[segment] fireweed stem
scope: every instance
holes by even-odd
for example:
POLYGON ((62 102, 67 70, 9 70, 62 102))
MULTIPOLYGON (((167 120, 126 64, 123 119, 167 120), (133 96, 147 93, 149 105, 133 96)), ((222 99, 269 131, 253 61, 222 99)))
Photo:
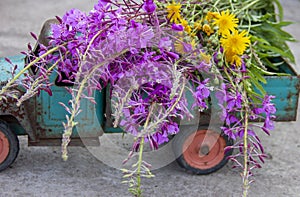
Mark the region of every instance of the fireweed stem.
POLYGON ((243 142, 244 146, 244 150, 243 152, 244 156, 244 160, 243 179, 243 197, 247 197, 248 193, 249 185, 248 174, 249 176, 248 165, 248 135, 249 113, 249 103, 247 97, 247 93, 246 91, 247 85, 243 80, 243 96, 245 100, 245 116, 244 121, 245 119, 243 142))
MULTIPOLYGON (((140 137, 141 141, 140 140, 139 151, 138 165, 137 170, 137 196, 140 197, 142 193, 141 186, 141 169, 143 160, 143 156, 144 140, 144 136, 140 137)), ((151 105, 150 108, 149 113, 146 120, 144 127, 146 128, 148 126, 153 109, 153 105, 151 105)))
POLYGON ((35 60, 31 62, 25 67, 17 74, 15 75, 13 79, 12 79, 7 83, 6 84, 1 90, 0 92, 0 101, 4 98, 1 95, 3 95, 5 91, 7 91, 8 87, 9 89, 13 83, 23 74, 32 66, 36 63, 43 58, 59 49, 61 46, 65 45, 64 43, 63 45, 57 46, 51 49, 39 57, 35 59, 35 60))
MULTIPOLYGON (((102 66, 108 63, 128 51, 128 49, 126 49, 122 51, 109 58, 106 58, 104 61, 97 65, 95 65, 88 75, 85 75, 83 79, 80 82, 78 90, 75 97, 74 106, 72 106, 72 110, 71 115, 67 120, 67 124, 63 126, 65 127, 65 128, 63 136, 62 145, 62 158, 65 162, 68 158, 67 151, 67 147, 70 141, 70 137, 72 133, 73 127, 76 126, 76 122, 74 122, 75 117, 78 113, 78 110, 80 106, 80 102, 82 94, 85 89, 85 86, 87 82, 93 75, 96 71, 98 69, 102 66)), ((77 72, 77 80, 80 80, 80 70, 78 74, 77 72)))
POLYGON ((245 116, 245 122, 244 135, 243 139, 244 147, 244 162, 243 179, 243 196, 246 197, 248 193, 249 186, 248 173, 248 109, 246 109, 245 116))
MULTIPOLYGON (((45 76, 40 76, 36 79, 35 80, 31 87, 31 90, 33 90, 38 87, 41 82, 42 84, 42 81, 44 77, 45 76)), ((50 75, 52 70, 58 65, 59 61, 58 59, 52 66, 48 68, 46 74, 48 78, 49 76, 50 75)), ((19 98, 16 105, 19 106, 27 99, 30 97, 26 97, 27 92, 26 94, 25 92, 25 96, 24 94, 20 99, 19 98)), ((33 93, 35 94, 31 94, 31 97, 35 95, 38 92, 33 93)))
MULTIPOLYGON (((143 131, 141 135, 136 138, 141 139, 139 147, 139 154, 137 172, 137 187, 136 185, 137 196, 140 197, 142 193, 141 186, 141 170, 143 159, 142 161, 143 156, 144 138, 144 134, 147 134, 144 132, 143 131)), ((170 107, 166 113, 167 116, 175 107, 176 107, 183 95, 185 85, 185 81, 183 81, 182 84, 183 84, 177 99, 176 100, 174 104, 170 107)), ((150 107, 149 113, 146 120, 144 125, 144 129, 146 129, 148 127, 151 115, 154 107, 153 103, 150 107)), ((164 117, 157 121, 155 125, 159 123, 164 119, 165 119, 165 115, 164 117)), ((153 125, 152 125, 148 128, 150 131, 151 126, 153 127, 153 125)))
POLYGON ((86 59, 87 53, 88 53, 91 46, 94 42, 97 37, 101 35, 101 33, 102 33, 109 28, 106 28, 100 31, 98 31, 98 33, 94 35, 90 42, 89 43, 85 52, 82 59, 83 59, 84 62, 86 59))
POLYGON ((139 152, 138 164, 137 171, 137 189, 136 187, 137 192, 137 196, 140 197, 142 193, 141 186, 141 168, 143 153, 144 141, 144 137, 141 137, 139 152))
MULTIPOLYGON (((242 81, 243 85, 240 90, 242 93, 243 91, 244 109, 244 116, 243 118, 245 122, 244 123, 244 131, 243 142, 244 146, 243 155, 243 164, 244 162, 243 171, 242 177, 243 179, 243 197, 247 197, 248 193, 249 185, 248 174, 249 176, 248 165, 248 133, 249 119, 248 121, 249 115, 249 103, 247 94, 246 89, 247 91, 247 85, 245 81, 242 81)), ((224 70, 224 72, 228 78, 228 79, 233 87, 237 87, 236 86, 232 80, 227 70, 227 67, 225 67, 224 70)))

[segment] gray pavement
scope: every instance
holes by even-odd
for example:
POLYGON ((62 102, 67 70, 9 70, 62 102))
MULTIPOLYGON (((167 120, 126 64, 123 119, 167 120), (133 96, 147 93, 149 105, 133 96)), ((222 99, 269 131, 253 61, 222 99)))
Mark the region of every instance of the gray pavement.
MULTIPOLYGON (((66 162, 62 162, 60 158, 60 147, 27 147, 26 138, 20 136, 21 148, 19 156, 11 168, 0 174, 0 196, 79 196, 130 196, 125 185, 121 184, 121 173, 99 161, 85 148, 75 147, 70 147, 70 159, 66 162)), ((255 171, 255 178, 256 182, 251 185, 250 196, 257 197, 264 196, 277 197, 286 196, 293 197, 300 196, 300 140, 299 135, 300 121, 295 122, 276 123, 276 129, 270 137, 261 136, 266 148, 267 153, 272 156, 260 170, 255 171)), ((0 0, 0 57, 14 55, 26 49, 27 42, 34 42, 29 34, 30 31, 38 33, 43 21, 56 15, 62 15, 66 10, 75 7, 86 11, 91 8, 95 0, 66 0, 62 1, 54 0, 45 1, 41 0, 0 0)), ((154 172, 155 178, 144 181, 145 196, 186 196, 190 197, 207 196, 217 197, 230 196, 241 196, 241 179, 238 171, 231 169, 229 164, 217 172, 207 176, 197 176, 185 173, 174 162, 169 165, 154 172)), ((296 23, 286 28, 296 39, 300 41, 300 0, 281 0, 285 10, 285 18, 296 23)), ((296 57, 296 69, 300 74, 300 43, 289 43, 296 57)), ((298 120, 300 120, 300 111, 298 107, 298 120)))

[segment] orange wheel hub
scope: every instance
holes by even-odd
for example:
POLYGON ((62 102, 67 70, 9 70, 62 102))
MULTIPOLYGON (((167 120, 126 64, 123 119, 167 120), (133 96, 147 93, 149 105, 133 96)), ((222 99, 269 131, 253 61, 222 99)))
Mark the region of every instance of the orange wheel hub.
POLYGON ((190 135, 184 142, 183 147, 184 153, 183 151, 183 156, 186 162, 192 167, 199 169, 203 169, 203 170, 212 168, 219 164, 224 158, 225 152, 224 154, 224 149, 226 146, 226 142, 224 138, 220 136, 220 134, 211 130, 199 130, 194 134, 190 135))
POLYGON ((9 153, 9 142, 7 138, 4 133, 0 130, 0 163, 4 162, 7 157, 9 153))

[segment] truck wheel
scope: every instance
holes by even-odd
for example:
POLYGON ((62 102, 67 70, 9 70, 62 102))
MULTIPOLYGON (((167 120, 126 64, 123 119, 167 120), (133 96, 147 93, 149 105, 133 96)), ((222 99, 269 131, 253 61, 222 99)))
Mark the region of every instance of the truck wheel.
POLYGON ((4 170, 5 169, 11 165, 15 160, 18 154, 19 150, 19 142, 17 136, 11 131, 7 125, 6 123, 0 122, 0 171, 4 170))
POLYGON ((199 175, 203 175, 211 173, 216 171, 223 167, 227 162, 227 157, 232 154, 232 150, 225 153, 224 151, 224 147, 232 145, 233 142, 227 138, 224 134, 220 134, 216 129, 212 129, 205 127, 201 127, 197 130, 191 131, 188 130, 188 126, 185 126, 180 133, 175 136, 174 146, 173 148, 175 152, 176 159, 179 165, 184 168, 188 171, 199 175))

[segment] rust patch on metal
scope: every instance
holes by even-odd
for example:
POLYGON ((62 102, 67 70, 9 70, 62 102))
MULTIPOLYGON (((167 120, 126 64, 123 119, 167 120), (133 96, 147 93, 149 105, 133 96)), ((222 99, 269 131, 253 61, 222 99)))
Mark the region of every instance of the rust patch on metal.
POLYGON ((24 108, 24 106, 22 105, 18 107, 17 105, 16 107, 16 100, 11 98, 9 98, 5 101, 4 99, 0 107, 1 112, 0 114, 8 114, 12 115, 18 119, 24 119, 25 115, 24 108))

